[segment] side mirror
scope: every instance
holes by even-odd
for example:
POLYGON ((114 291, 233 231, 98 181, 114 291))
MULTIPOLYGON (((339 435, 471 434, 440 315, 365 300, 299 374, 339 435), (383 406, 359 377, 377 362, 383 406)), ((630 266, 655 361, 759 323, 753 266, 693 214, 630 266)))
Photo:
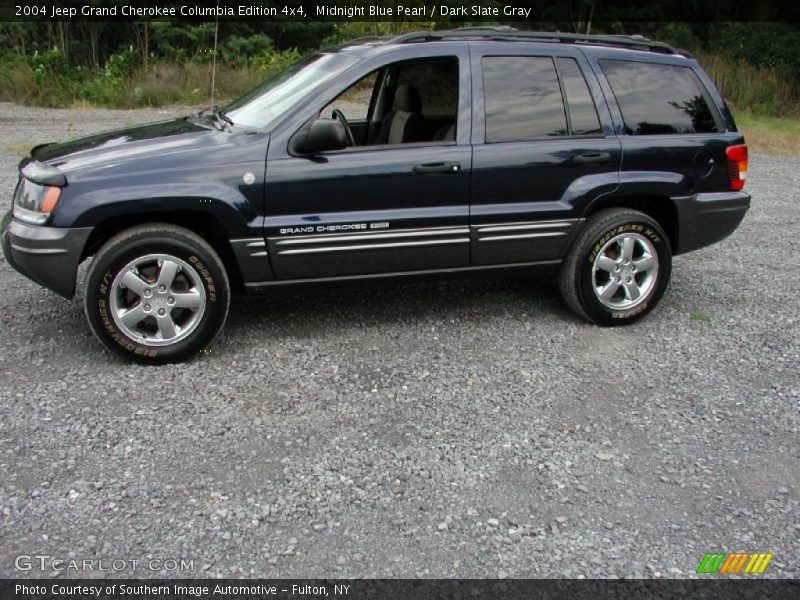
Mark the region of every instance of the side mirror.
POLYGON ((347 137, 343 124, 337 119, 315 119, 306 130, 306 128, 298 132, 292 143, 293 150, 298 154, 311 155, 327 151, 339 150, 347 147, 347 137))

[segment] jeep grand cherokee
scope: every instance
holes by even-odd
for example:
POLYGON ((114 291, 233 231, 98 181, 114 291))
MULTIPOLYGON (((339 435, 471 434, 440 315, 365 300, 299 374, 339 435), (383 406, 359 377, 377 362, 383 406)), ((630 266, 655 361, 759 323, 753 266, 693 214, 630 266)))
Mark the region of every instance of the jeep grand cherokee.
POLYGON ((719 91, 694 59, 686 53, 640 37, 575 35, 478 28, 363 39, 315 54, 227 106, 180 119, 114 131, 69 142, 35 147, 21 165, 13 206, 2 223, 3 249, 9 263, 30 279, 68 298, 73 295, 78 264, 93 256, 85 281, 85 313, 93 332, 115 353, 150 364, 184 359, 205 348, 222 328, 228 311, 231 287, 252 288, 371 278, 439 277, 455 274, 550 272, 557 275, 565 302, 580 316, 598 325, 624 325, 640 319, 657 305, 669 283, 672 257, 717 242, 736 229, 749 206, 750 196, 743 191, 748 150, 719 91))

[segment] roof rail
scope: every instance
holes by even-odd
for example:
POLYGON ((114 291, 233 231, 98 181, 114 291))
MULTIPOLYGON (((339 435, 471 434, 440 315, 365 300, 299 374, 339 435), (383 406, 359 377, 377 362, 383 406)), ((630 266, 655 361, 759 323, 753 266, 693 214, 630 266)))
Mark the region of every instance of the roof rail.
POLYGON ((554 32, 521 31, 511 27, 505 26, 496 27, 490 26, 480 26, 437 31, 422 31, 401 35, 392 39, 391 43, 412 43, 453 39, 485 39, 518 41, 590 44, 624 47, 647 50, 668 54, 678 53, 673 47, 665 43, 653 41, 640 35, 619 35, 581 34, 554 32))
POLYGON ((349 40, 343 43, 342 46, 350 46, 362 44, 381 42, 387 42, 392 40, 394 38, 391 36, 386 36, 368 35, 349 40))

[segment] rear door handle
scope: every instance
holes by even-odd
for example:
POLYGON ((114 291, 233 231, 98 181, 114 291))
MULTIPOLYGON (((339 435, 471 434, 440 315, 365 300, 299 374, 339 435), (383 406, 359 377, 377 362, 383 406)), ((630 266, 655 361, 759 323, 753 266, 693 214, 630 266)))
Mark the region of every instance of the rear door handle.
POLYGON ((573 161, 574 164, 601 164, 610 162, 610 154, 605 152, 594 152, 592 153, 587 153, 574 156, 573 161))
POLYGON ((413 166, 413 173, 418 175, 431 174, 457 174, 461 171, 460 163, 456 162, 446 162, 442 163, 430 163, 413 166))

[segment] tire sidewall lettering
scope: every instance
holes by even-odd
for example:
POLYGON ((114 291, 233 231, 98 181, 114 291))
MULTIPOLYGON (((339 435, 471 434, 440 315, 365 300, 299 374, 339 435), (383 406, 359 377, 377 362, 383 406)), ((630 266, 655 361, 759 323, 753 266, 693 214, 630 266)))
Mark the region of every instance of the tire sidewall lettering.
POLYGON ((634 317, 646 311, 648 307, 648 300, 631 309, 624 311, 614 311, 610 312, 610 316, 614 319, 618 319, 622 320, 634 317))
POLYGON ((606 243, 614 237, 623 233, 637 233, 646 237, 655 244, 660 244, 662 240, 658 233, 648 223, 630 223, 611 228, 593 245, 587 259, 592 265, 597 255, 606 243))
POLYGON ((208 302, 217 302, 217 292, 216 294, 217 287, 211 273, 204 263, 196 256, 193 255, 188 258, 188 262, 194 266, 197 270, 204 282, 206 287, 206 294, 208 302))

